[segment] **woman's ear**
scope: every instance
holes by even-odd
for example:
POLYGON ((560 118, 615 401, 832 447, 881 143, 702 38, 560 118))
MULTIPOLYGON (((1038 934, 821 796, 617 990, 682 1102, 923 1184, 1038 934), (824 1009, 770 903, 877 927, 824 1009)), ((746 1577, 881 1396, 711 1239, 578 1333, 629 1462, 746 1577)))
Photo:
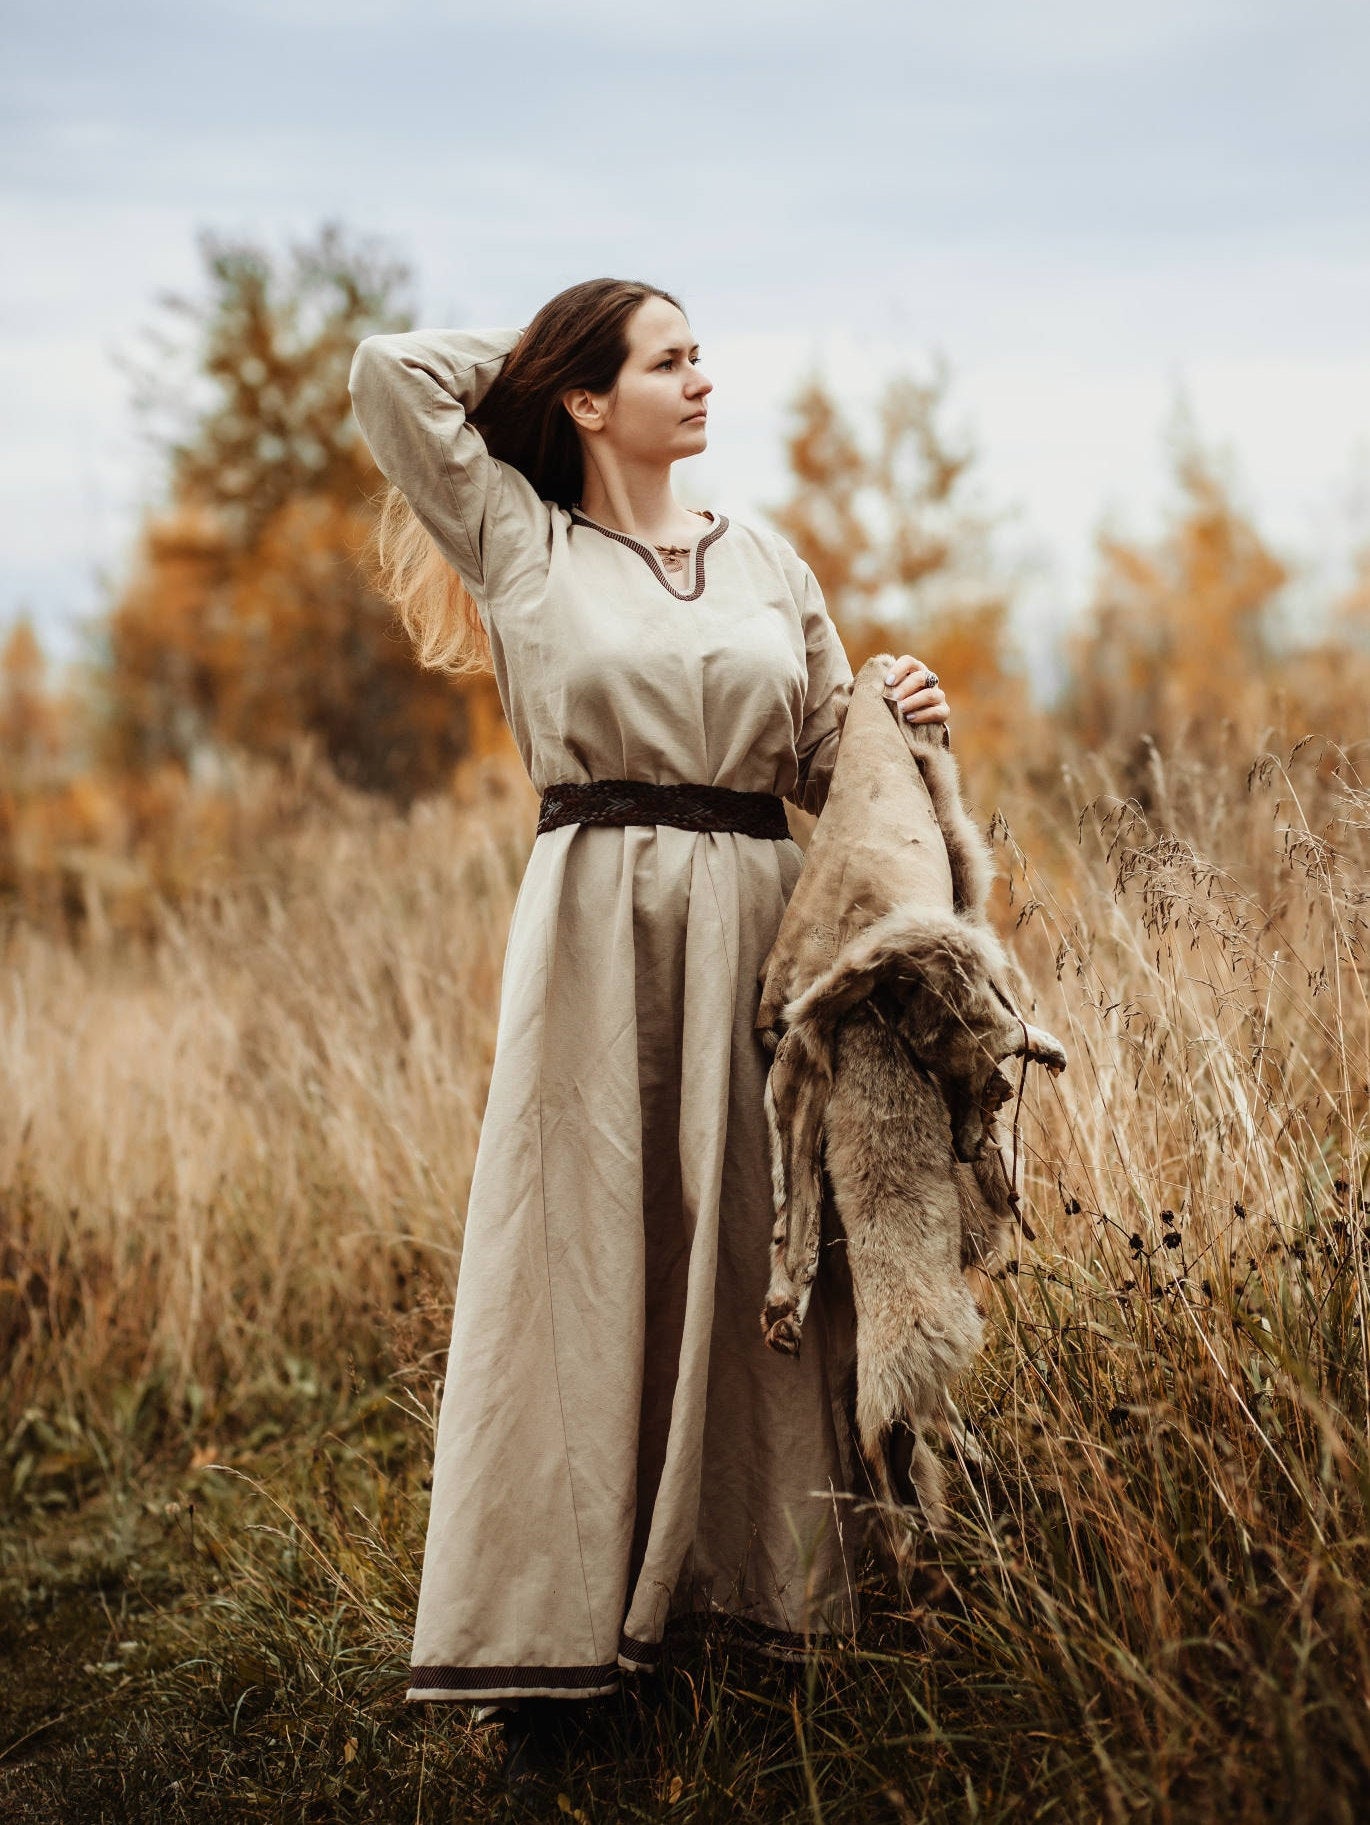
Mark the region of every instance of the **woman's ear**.
POLYGON ((602 428, 605 421, 604 411, 599 397, 584 387, 576 387, 565 391, 561 396, 561 401, 577 429, 592 433, 602 428))

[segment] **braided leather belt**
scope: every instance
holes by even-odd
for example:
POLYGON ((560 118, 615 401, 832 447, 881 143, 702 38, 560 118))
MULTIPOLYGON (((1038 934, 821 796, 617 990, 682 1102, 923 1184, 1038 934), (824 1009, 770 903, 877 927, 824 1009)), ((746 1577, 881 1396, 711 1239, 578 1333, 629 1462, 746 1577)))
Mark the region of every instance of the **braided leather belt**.
POLYGON ((780 795, 692 783, 663 783, 635 780, 600 779, 591 781, 551 784, 541 793, 538 835, 568 823, 607 824, 664 824, 696 831, 730 831, 778 841, 791 836, 780 795))

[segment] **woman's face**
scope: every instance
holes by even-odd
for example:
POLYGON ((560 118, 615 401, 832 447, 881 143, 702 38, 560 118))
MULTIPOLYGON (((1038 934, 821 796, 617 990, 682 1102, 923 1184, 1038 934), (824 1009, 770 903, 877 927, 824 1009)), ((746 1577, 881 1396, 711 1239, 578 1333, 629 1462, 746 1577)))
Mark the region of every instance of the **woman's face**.
POLYGON ((569 392, 565 400, 579 429, 603 440, 626 461, 667 462, 698 453, 706 447, 706 400, 713 384, 702 371, 687 319, 673 303, 651 296, 639 306, 627 323, 628 353, 610 392, 600 394, 581 388, 569 392))

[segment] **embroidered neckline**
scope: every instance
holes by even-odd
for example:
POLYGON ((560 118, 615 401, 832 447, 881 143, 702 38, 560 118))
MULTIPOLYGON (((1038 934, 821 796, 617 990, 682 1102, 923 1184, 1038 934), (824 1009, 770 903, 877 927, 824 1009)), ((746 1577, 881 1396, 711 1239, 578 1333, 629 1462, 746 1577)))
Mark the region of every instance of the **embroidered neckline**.
POLYGON ((694 548, 695 583, 689 592, 678 591, 670 581, 652 547, 620 531, 603 526, 588 517, 577 507, 572 507, 569 511, 576 522, 596 530, 638 552, 649 564, 664 588, 678 601, 693 601, 701 595, 705 586, 705 568, 704 555, 709 545, 720 536, 729 524, 727 517, 721 513, 715 516, 714 524, 701 537, 694 548))

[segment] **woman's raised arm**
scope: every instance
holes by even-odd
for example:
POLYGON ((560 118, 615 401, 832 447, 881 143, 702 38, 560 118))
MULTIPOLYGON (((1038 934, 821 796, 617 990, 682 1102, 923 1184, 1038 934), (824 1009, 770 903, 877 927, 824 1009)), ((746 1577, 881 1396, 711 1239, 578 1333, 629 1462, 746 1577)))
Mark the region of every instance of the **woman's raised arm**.
POLYGON ((493 457, 468 417, 485 395, 522 332, 513 328, 469 331, 427 330, 368 336, 355 348, 348 389, 358 424, 382 474, 403 492, 414 512, 471 591, 482 602, 498 592, 505 577, 532 562, 545 562, 549 509, 520 470, 493 457))

